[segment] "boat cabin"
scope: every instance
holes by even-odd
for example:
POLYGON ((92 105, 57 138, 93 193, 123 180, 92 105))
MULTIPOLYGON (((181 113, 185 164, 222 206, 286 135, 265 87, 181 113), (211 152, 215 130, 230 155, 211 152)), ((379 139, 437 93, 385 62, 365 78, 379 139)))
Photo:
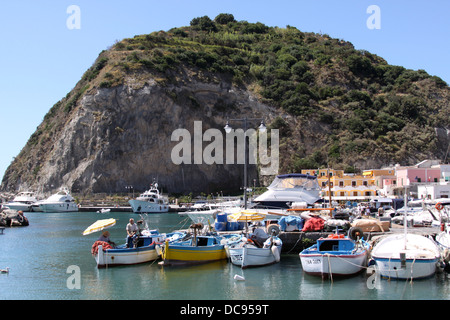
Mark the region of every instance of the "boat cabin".
POLYGON ((197 236, 196 239, 196 244, 194 243, 195 239, 192 239, 193 245, 198 246, 212 246, 218 244, 217 240, 213 237, 203 236, 197 236))
POLYGON ((329 238, 321 238, 317 240, 317 247, 319 252, 346 252, 351 251, 353 250, 355 245, 353 241, 351 239, 343 237, 333 237, 329 238))

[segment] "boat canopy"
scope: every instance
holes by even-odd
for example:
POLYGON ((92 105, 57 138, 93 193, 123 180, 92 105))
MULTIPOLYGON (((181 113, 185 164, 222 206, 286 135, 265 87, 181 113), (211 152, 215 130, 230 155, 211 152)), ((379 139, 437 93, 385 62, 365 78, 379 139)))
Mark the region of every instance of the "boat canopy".
POLYGON ((319 185, 317 181, 317 177, 305 174, 285 174, 283 175, 279 175, 276 177, 268 188, 277 190, 282 189, 297 189, 316 190, 320 189, 319 185))

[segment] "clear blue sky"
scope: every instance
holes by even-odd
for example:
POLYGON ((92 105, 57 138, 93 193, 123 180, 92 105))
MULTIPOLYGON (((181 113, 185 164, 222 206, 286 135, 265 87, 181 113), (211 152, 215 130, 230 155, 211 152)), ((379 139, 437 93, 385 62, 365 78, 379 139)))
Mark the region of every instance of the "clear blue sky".
POLYGON ((151 32, 189 25, 192 18, 207 15, 212 19, 219 13, 232 13, 237 20, 246 20, 250 22, 261 22, 269 26, 295 26, 301 31, 322 33, 351 42, 358 49, 365 49, 386 59, 388 63, 416 70, 423 69, 432 75, 437 75, 450 84, 450 0, 421 1, 409 0, 346 0, 296 1, 234 0, 221 1, 189 0, 158 1, 148 0, 74 0, 6 1, 0 1, 0 138, 0 178, 14 157, 18 154, 50 108, 73 88, 82 75, 93 63, 100 52, 110 46, 117 40, 151 32), (381 13, 381 29, 369 29, 365 23, 371 15, 365 12, 370 5, 378 5, 381 13), (80 9, 81 28, 70 30, 65 23, 70 16, 66 9, 71 5, 77 5, 80 9))

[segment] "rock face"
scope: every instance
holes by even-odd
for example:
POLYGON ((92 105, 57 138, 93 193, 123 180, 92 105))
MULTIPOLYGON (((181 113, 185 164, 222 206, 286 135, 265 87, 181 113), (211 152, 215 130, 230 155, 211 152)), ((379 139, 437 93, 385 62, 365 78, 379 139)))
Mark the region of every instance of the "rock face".
MULTIPOLYGON (((225 125, 228 119, 235 130, 243 126, 235 119, 254 118, 248 128, 257 128, 261 117, 270 129, 279 129, 279 173, 297 172, 302 169, 332 166, 337 169, 369 169, 394 164, 411 165, 425 159, 448 160, 450 87, 443 81, 426 73, 388 65, 384 59, 365 51, 355 50, 351 44, 328 36, 302 32, 292 27, 268 27, 260 23, 209 21, 204 18, 192 21, 191 27, 183 27, 122 40, 100 54, 93 66, 87 70, 73 90, 51 108, 40 125, 5 173, 0 190, 14 193, 22 189, 30 189, 42 195, 65 185, 74 193, 126 192, 129 185, 136 191, 146 190, 156 180, 164 193, 237 193, 243 184, 244 166, 237 161, 244 151, 242 146, 234 143, 232 161, 226 161, 225 125), (224 152, 222 162, 207 163, 205 153, 220 159, 219 149, 224 152), (213 128, 222 136, 221 141, 204 135, 213 128), (171 138, 179 128, 189 136, 181 140, 171 138), (183 163, 174 162, 175 155, 188 159, 183 163), (190 142, 186 148, 178 148, 181 142, 190 142)), ((274 176, 263 175, 262 162, 248 167, 248 184, 268 185, 274 176)))
MULTIPOLYGON (((172 193, 234 191, 238 190, 243 182, 243 165, 235 164, 174 164, 171 159, 172 148, 180 142, 170 140, 174 130, 181 128, 191 131, 193 144, 194 121, 201 121, 203 132, 209 128, 217 128, 225 134, 223 128, 227 120, 223 112, 217 111, 217 102, 228 105, 239 111, 230 113, 230 117, 240 118, 245 116, 270 118, 273 113, 271 108, 257 101, 248 91, 237 88, 224 82, 218 83, 202 83, 194 81, 181 85, 160 86, 153 78, 137 84, 130 78, 122 85, 112 88, 102 88, 91 90, 84 95, 59 132, 52 135, 51 140, 40 148, 50 149, 45 153, 34 150, 28 153, 28 163, 38 161, 41 165, 34 178, 30 172, 23 172, 18 182, 21 186, 44 191, 64 185, 70 187, 73 192, 126 192, 125 186, 132 185, 137 190, 145 190, 156 179, 164 191, 172 193)), ((2 185, 7 187, 15 184, 12 172, 14 165, 8 170, 2 185)), ((249 165, 249 182, 258 177, 255 165, 249 165)), ((211 142, 203 142, 204 147, 211 142)))

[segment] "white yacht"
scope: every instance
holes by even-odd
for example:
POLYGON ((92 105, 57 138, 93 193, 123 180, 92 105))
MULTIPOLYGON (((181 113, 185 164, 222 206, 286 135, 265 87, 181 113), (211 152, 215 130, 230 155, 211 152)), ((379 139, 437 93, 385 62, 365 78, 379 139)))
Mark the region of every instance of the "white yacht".
POLYGON ((300 203, 305 201, 307 205, 312 205, 317 201, 321 199, 320 195, 321 189, 316 178, 318 177, 305 174, 293 173, 291 174, 278 175, 271 184, 266 192, 254 199, 253 202, 256 203, 256 207, 281 208, 289 208, 291 204, 296 202, 300 203))
POLYGON ((133 212, 138 213, 165 213, 169 211, 169 205, 167 200, 162 196, 157 188, 159 184, 155 183, 150 186, 150 189, 141 194, 135 199, 129 201, 130 206, 131 205, 133 212))
POLYGON ((3 206, 13 210, 28 212, 32 211, 32 204, 38 201, 35 197, 33 192, 25 191, 27 192, 22 192, 18 193, 12 201, 7 203, 3 204, 3 206))
POLYGON ((63 187, 56 193, 51 196, 45 200, 39 202, 39 208, 44 212, 78 212, 78 206, 75 201, 75 200, 70 194, 68 189, 63 187))

